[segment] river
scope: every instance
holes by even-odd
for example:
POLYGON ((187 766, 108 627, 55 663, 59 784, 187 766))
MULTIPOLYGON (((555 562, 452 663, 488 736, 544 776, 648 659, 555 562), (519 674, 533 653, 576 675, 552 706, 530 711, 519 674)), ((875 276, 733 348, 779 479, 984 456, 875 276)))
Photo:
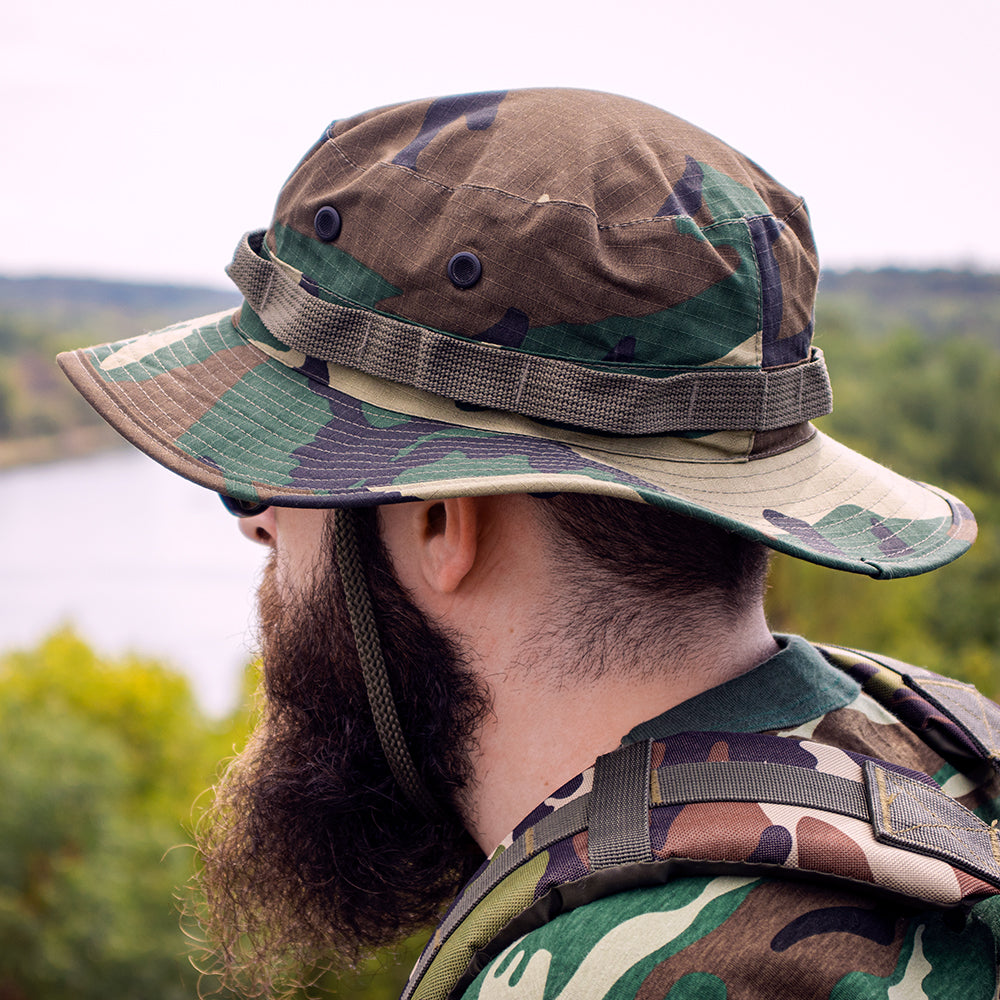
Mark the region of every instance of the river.
POLYGON ((172 474, 138 452, 123 448, 90 457, 1 471, 0 480, 0 650, 33 646, 59 626, 70 625, 100 653, 111 657, 133 652, 165 661, 189 678, 200 705, 213 716, 226 712, 235 705, 244 668, 252 654, 253 594, 266 551, 246 541, 215 495, 172 474))

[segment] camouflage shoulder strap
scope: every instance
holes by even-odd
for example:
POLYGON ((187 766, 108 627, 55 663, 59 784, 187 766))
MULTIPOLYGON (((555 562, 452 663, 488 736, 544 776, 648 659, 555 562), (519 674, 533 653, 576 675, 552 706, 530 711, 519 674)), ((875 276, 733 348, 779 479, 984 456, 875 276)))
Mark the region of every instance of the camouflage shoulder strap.
POLYGON ((860 683, 864 691, 880 703, 933 749, 960 770, 977 769, 985 763, 1000 773, 1000 707, 984 696, 973 686, 885 656, 834 645, 815 645, 827 660, 860 683))
POLYGON ((439 1000, 460 995, 489 961, 519 937, 565 912, 607 895, 635 887, 663 884, 678 876, 694 874, 751 874, 827 881, 940 907, 964 906, 1000 892, 1000 841, 995 830, 948 796, 926 775, 835 747, 763 734, 695 732, 623 746, 605 756, 536 809, 463 891, 437 929, 412 974, 402 1000, 439 1000), (830 841, 811 843, 809 852, 792 850, 801 820, 811 817, 823 821, 808 828, 832 831, 830 841), (870 863, 866 872, 845 864, 842 837, 854 840, 870 863), (726 822, 719 822, 718 803, 726 803, 726 822))

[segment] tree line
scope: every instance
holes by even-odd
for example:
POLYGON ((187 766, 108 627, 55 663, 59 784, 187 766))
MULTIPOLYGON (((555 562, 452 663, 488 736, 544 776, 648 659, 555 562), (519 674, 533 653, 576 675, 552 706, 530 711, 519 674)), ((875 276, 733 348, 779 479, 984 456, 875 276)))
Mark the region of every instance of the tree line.
POLYGON ((904 580, 876 581, 850 574, 835 573, 783 556, 775 558, 767 601, 772 628, 803 632, 810 638, 875 649, 976 683, 995 699, 1000 695, 1000 406, 1000 347, 993 343, 995 331, 945 338, 906 325, 878 335, 857 326, 835 305, 822 305, 817 316, 817 342, 826 354, 834 390, 834 412, 816 424, 838 439, 907 476, 939 485, 963 499, 976 513, 980 535, 970 551, 954 563, 932 573, 904 580))

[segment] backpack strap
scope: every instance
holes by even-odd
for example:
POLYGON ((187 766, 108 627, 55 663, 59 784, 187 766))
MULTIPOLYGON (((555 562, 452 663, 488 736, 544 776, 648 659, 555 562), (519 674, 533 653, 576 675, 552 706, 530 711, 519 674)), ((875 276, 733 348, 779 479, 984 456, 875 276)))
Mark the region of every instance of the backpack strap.
POLYGON ((677 876, 713 874, 780 876, 830 882, 926 905, 954 908, 1000 892, 1000 841, 995 830, 948 796, 926 775, 831 746, 762 734, 696 732, 626 745, 598 759, 594 766, 551 797, 522 824, 509 846, 495 854, 466 887, 443 920, 414 969, 402 1000, 434 1000, 460 995, 484 966, 510 943, 563 912, 625 889, 666 883, 677 876), (845 835, 858 849, 848 861, 843 848, 845 835))
POLYGON ((984 762, 1000 774, 1000 707, 984 696, 973 686, 885 656, 834 645, 816 645, 818 649, 831 664, 842 670, 861 684, 863 689, 947 761, 962 771, 977 770, 984 762))

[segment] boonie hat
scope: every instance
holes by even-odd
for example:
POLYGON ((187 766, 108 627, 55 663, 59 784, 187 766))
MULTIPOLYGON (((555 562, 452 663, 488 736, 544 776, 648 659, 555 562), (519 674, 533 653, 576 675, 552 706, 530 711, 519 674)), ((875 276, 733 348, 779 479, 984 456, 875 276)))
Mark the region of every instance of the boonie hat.
POLYGON ((568 492, 596 493, 660 506, 710 521, 802 559, 882 578, 932 570, 963 553, 975 536, 975 520, 963 503, 936 488, 908 480, 833 441, 809 422, 832 409, 824 356, 812 343, 817 261, 805 204, 753 163, 714 137, 654 107, 605 93, 537 89, 427 99, 379 109, 331 124, 284 184, 270 228, 243 237, 228 272, 246 299, 240 308, 128 340, 60 355, 64 371, 92 405, 130 441, 178 474, 237 499, 296 507, 349 507, 460 495, 568 492))

